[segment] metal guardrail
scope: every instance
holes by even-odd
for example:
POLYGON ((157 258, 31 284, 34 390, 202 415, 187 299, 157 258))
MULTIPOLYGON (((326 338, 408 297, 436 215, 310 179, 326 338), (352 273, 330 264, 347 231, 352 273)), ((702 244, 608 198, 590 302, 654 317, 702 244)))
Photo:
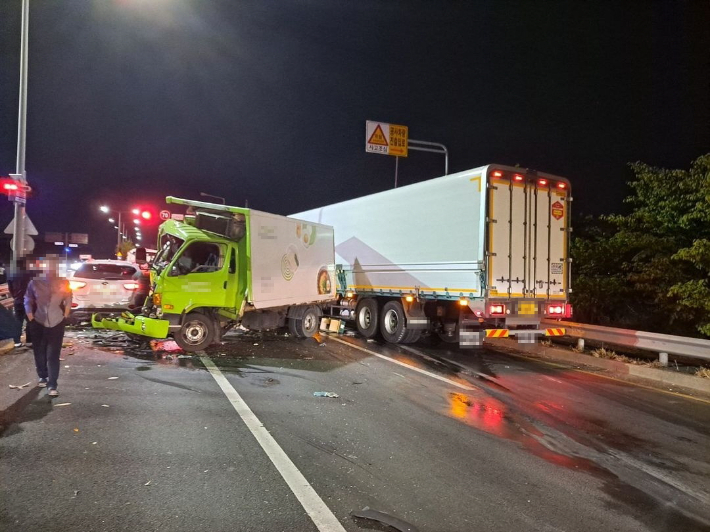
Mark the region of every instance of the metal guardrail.
POLYGON ((542 320, 543 327, 565 327, 567 336, 612 344, 625 347, 631 347, 658 353, 662 363, 667 360, 667 354, 697 358, 710 361, 710 340, 693 338, 616 328, 554 320, 542 320))

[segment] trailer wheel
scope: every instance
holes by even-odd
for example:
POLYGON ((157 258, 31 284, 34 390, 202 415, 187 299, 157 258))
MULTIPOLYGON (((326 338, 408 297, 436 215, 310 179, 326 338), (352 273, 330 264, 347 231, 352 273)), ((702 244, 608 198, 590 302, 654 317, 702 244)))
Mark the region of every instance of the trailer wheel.
POLYGON ((188 352, 193 352, 203 350, 212 343, 215 336, 215 326, 213 320, 203 314, 197 313, 190 313, 185 318, 182 326, 174 338, 177 344, 184 350, 188 352))
POLYGON ((377 301, 371 298, 366 298, 359 301, 356 310, 356 326, 359 333, 366 338, 370 339, 376 337, 379 332, 379 307, 377 301))
POLYGON ((405 344, 412 344, 417 342, 421 337, 423 331, 418 329, 408 329, 406 334, 404 338, 400 343, 405 344))
POLYGON ((304 311, 300 318, 289 318, 288 321, 289 331, 293 336, 301 338, 309 338, 314 336, 318 329, 320 315, 317 308, 313 306, 309 306, 304 311))
POLYGON ((401 344, 409 332, 406 328, 406 319, 404 310, 401 301, 390 301, 384 305, 380 317, 380 332, 387 343, 401 344))

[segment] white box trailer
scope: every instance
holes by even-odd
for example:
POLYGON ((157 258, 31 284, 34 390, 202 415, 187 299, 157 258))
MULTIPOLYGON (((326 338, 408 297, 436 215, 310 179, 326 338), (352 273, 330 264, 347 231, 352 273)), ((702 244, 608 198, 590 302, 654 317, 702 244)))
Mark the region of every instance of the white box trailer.
POLYGON ((521 342, 534 342, 537 335, 560 333, 537 329, 541 317, 568 317, 572 311, 567 302, 570 290, 569 227, 571 198, 569 180, 537 171, 499 165, 489 165, 292 215, 296 218, 334 227, 337 263, 342 265, 339 287, 343 307, 353 308, 358 331, 369 337, 381 334, 389 342, 406 343, 417 341, 423 329, 431 329, 447 341, 457 341, 464 347, 481 345, 483 338, 516 335, 521 342))

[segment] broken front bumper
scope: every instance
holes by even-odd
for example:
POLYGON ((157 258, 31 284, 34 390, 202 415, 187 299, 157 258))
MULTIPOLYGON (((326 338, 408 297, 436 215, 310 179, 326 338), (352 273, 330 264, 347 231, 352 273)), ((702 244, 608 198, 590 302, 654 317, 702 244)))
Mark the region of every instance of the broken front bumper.
POLYGON ((101 314, 93 314, 91 322, 94 328, 107 329, 115 330, 156 338, 167 338, 169 330, 169 322, 165 320, 149 318, 144 316, 134 316, 129 313, 124 313, 124 316, 117 318, 101 318, 101 314))

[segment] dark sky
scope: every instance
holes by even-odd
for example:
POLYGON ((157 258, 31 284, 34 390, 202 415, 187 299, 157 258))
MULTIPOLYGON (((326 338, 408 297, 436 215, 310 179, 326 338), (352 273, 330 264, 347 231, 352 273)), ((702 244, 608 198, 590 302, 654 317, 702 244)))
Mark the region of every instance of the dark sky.
MULTIPOLYGON (((619 210, 629 176, 626 162, 640 160, 654 165, 683 168, 710 148, 710 2, 686 1, 447 1, 325 0, 312 1, 216 0, 31 0, 27 168, 29 181, 39 191, 27 211, 40 230, 88 232, 97 255, 110 254, 116 233, 96 212, 101 202, 123 207, 161 205, 165 194, 197 196, 202 191, 227 197, 230 203, 285 214, 386 189, 392 186, 395 158, 364 153, 364 121, 369 119, 409 125, 410 137, 447 144, 452 172, 490 163, 518 164, 571 178, 577 211, 598 213, 619 210)), ((0 175, 15 172, 21 0, 0 1, 0 175)), ((400 163, 400 184, 408 184, 442 174, 443 157, 414 151, 400 163)), ((0 204, 0 224, 11 219, 11 203, 0 204)))

